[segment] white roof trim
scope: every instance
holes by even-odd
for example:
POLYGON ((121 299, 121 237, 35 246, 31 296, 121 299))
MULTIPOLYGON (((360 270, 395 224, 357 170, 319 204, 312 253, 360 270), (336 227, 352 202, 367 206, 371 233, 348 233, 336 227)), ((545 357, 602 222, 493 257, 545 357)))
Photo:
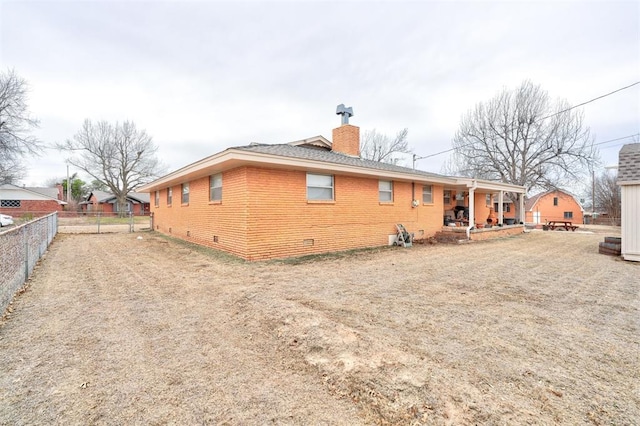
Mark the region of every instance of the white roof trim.
POLYGON ((321 147, 331 149, 332 143, 324 137, 320 135, 297 141, 289 142, 288 145, 296 146, 309 145, 321 147))
MULTIPOLYGON (((138 188, 137 192, 151 192, 190 181, 237 167, 244 166, 271 166, 277 168, 285 168, 291 170, 303 170, 309 172, 328 173, 335 173, 375 178, 380 178, 429 184, 440 184, 448 186, 470 186, 475 179, 440 176, 429 176, 409 172, 393 171, 348 165, 317 160, 297 158, 265 153, 245 151, 241 149, 230 148, 222 152, 213 155, 186 166, 138 188)), ((526 189, 520 186, 481 180, 476 180, 477 189, 500 190, 511 192, 525 193, 526 189)))

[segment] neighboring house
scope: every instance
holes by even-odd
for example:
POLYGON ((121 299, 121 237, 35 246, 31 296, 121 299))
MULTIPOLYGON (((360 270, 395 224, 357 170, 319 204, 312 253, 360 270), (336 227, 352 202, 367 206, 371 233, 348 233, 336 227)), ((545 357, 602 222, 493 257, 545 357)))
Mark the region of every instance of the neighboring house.
MULTIPOLYGON (((90 193, 80 204, 81 211, 85 213, 90 212, 113 213, 119 213, 118 208, 117 200, 116 196, 110 193, 96 190, 90 193)), ((126 212, 133 212, 134 215, 148 215, 150 212, 149 193, 130 192, 127 196, 127 203, 125 209, 126 212)))
POLYGON ((60 188, 33 188, 21 187, 11 184, 2 184, 0 187, 0 213, 15 216, 26 214, 30 214, 39 216, 58 211, 62 211, 66 202, 62 201, 62 197, 60 188))
MULTIPOLYGON (((199 244, 223 250, 249 260, 280 258, 359 248, 388 245, 395 241, 396 224, 402 224, 417 237, 426 238, 442 230, 445 212, 465 203, 471 226, 466 228, 468 237, 475 222, 485 223, 495 195, 500 199, 506 191, 525 193, 525 187, 465 178, 449 177, 359 158, 360 140, 358 127, 346 123, 333 130, 333 143, 321 136, 284 144, 269 145, 255 144, 230 148, 182 168, 139 188, 152 194, 153 230, 199 244)), ((513 232, 524 231, 522 225, 513 232)))
POLYGON ((619 152, 618 175, 618 179, 617 183, 621 186, 621 200, 622 204, 621 213, 621 254, 625 260, 636 261, 640 261, 640 143, 624 145, 619 152))
POLYGON ((580 202, 571 193, 559 189, 555 189, 535 195, 527 199, 525 203, 525 223, 542 224, 551 221, 570 221, 576 223, 584 223, 584 210, 580 202))

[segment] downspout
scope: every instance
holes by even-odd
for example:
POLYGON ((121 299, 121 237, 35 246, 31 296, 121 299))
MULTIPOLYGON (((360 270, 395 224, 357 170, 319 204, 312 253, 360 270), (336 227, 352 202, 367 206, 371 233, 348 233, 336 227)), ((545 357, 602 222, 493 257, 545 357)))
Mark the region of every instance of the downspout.
POLYGON ((469 188, 469 224, 466 229, 467 240, 470 240, 470 231, 475 225, 475 189, 477 189, 477 181, 473 178, 471 187, 467 187, 469 188))

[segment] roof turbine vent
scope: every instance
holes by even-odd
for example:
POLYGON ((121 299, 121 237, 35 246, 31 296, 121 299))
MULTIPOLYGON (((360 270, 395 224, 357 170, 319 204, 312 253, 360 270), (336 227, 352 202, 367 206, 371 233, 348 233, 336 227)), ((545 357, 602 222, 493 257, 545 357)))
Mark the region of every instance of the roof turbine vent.
POLYGON ((347 124, 349 124, 349 117, 353 116, 353 108, 351 107, 345 107, 344 103, 340 105, 338 105, 336 110, 336 114, 342 116, 342 120, 341 123, 342 125, 347 124))

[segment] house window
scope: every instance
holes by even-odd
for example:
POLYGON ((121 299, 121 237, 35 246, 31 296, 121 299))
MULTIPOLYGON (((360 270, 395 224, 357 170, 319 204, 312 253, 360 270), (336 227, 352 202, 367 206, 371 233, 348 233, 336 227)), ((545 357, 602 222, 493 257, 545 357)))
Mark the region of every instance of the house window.
POLYGON ((188 204, 189 202, 189 183, 184 183, 186 184, 182 184, 182 198, 181 200, 182 204, 188 204))
POLYGON ((424 185, 423 188, 422 199, 423 197, 423 203, 429 203, 427 204, 433 203, 432 190, 433 190, 432 185, 424 185))
POLYGON ((331 175, 322 175, 307 173, 307 200, 327 200, 332 201, 334 198, 334 177, 331 175))
MULTIPOLYGON (((124 212, 131 212, 132 207, 132 203, 130 202, 126 202, 124 206, 125 207, 124 212)), ((118 202, 114 202, 115 212, 119 213, 122 212, 120 208, 120 206, 118 202)))
POLYGON ((486 200, 485 202, 486 206, 491 206, 491 194, 486 194, 486 200))
POLYGON ((21 206, 21 200, 0 200, 0 207, 7 208, 20 208, 21 206))
POLYGON ((447 205, 451 204, 451 190, 444 190, 443 195, 443 201, 445 205, 447 205))
POLYGON ((222 173, 221 173, 210 176, 210 201, 222 201, 222 173))
MULTIPOLYGON (((503 212, 510 212, 511 210, 511 204, 509 203, 503 203, 503 212)), ((494 203, 494 211, 498 212, 499 204, 500 203, 494 203)))
POLYGON ((558 197, 554 197, 553 200, 553 204, 554 206, 558 206, 558 197))
POLYGON ((379 183, 379 202, 393 202, 393 181, 384 181, 380 180, 379 183))
POLYGON ((159 191, 155 191, 155 196, 154 203, 155 207, 159 207, 160 193, 159 191))
POLYGON ((167 190, 167 204, 168 206, 172 205, 172 187, 169 187, 167 190))
POLYGON ((573 218, 573 212, 571 211, 567 211, 569 212, 564 212, 564 219, 568 220, 572 220, 573 218))

